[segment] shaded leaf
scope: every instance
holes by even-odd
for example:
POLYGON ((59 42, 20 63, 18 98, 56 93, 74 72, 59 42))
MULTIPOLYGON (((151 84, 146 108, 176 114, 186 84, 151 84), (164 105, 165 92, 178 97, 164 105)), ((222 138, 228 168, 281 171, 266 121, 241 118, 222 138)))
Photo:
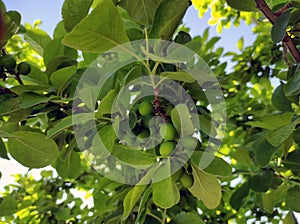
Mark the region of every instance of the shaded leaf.
POLYGON ((41 103, 45 103, 49 101, 49 97, 35 93, 26 92, 19 96, 19 104, 20 108, 29 108, 33 106, 41 103))
POLYGON ((171 221, 171 224, 205 224, 205 222, 201 219, 200 215, 196 213, 187 212, 183 212, 179 214, 171 221))
POLYGON ((230 204, 234 209, 238 211, 241 207, 243 203, 243 199, 248 196, 249 192, 249 186, 248 182, 245 182, 240 188, 236 189, 234 193, 232 195, 230 199, 230 204))
POLYGON ((300 212, 300 202, 299 204, 300 198, 300 186, 296 186, 291 188, 287 191, 286 202, 288 207, 289 206, 292 210, 296 212, 300 212))
POLYGON ((12 196, 5 196, 0 204, 0 216, 6 216, 13 215, 18 209, 18 201, 12 196))
POLYGON ((262 166, 266 166, 269 162, 273 154, 277 151, 279 147, 272 146, 265 138, 254 143, 253 148, 254 146, 254 158, 258 165, 262 166))
POLYGON ((112 152, 113 148, 114 148, 115 142, 117 138, 112 125, 107 125, 103 127, 98 131, 98 135, 100 136, 101 140, 104 145, 105 148, 110 152, 112 152))
POLYGON ((296 124, 295 122, 292 123, 288 125, 284 126, 283 126, 277 129, 271 130, 266 136, 266 138, 271 145, 276 147, 281 145, 293 132, 295 128, 296 124))
MULTIPOLYGON (((2 139, 0 137, 0 156, 1 158, 9 160, 9 158, 7 154, 7 150, 5 145, 2 139)), ((0 135, 1 137, 1 133, 0 135)))
POLYGON ((176 0, 163 0, 157 9, 156 13, 155 14, 154 21, 149 36, 151 38, 160 38, 166 40, 170 39, 172 36, 174 32, 180 23, 185 13, 189 6, 189 5, 188 1, 176 0))
POLYGON ((71 149, 66 148, 61 151, 59 156, 54 166, 59 176, 65 179, 74 179, 78 177, 83 171, 84 167, 81 163, 80 153, 75 151, 71 149))
POLYGON ((271 35, 273 42, 277 43, 283 40, 284 36, 286 35, 286 31, 288 24, 290 16, 290 14, 291 10, 286 10, 277 18, 273 26, 271 31, 271 35))
POLYGON ((91 6, 93 2, 93 0, 65 0, 62 9, 62 14, 64 25, 65 28, 67 32, 69 32, 85 17, 88 13, 91 6))
POLYGON ((255 1, 253 0, 240 0, 238 1, 234 0, 226 0, 227 4, 231 7, 237 10, 241 11, 245 11, 249 12, 251 11, 255 11, 257 10, 255 1))
POLYGON ((64 88, 71 77, 76 73, 77 67, 75 66, 69 66, 56 71, 51 74, 50 80, 51 82, 57 90, 57 92, 59 92, 64 88))

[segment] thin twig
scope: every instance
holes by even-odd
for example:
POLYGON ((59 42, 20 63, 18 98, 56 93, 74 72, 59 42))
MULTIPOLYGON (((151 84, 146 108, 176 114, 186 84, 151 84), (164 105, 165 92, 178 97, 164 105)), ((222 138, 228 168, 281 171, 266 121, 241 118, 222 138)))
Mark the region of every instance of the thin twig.
POLYGON ((19 73, 15 73, 15 78, 21 86, 22 85, 24 84, 20 77, 20 74, 19 73))
MULTIPOLYGON (((266 0, 255 0, 257 7, 268 19, 272 24, 274 24, 278 17, 275 15, 265 1, 266 0)), ((299 63, 300 61, 300 54, 298 50, 292 40, 291 37, 286 34, 286 36, 283 41, 284 46, 288 49, 294 59, 296 63, 299 63)))
POLYGON ((284 6, 278 10, 278 11, 274 13, 276 16, 280 16, 283 12, 292 7, 292 3, 289 2, 289 3, 284 6))
POLYGON ((13 92, 9 89, 5 87, 1 86, 0 87, 0 95, 5 94, 12 94, 17 95, 17 94, 13 92))

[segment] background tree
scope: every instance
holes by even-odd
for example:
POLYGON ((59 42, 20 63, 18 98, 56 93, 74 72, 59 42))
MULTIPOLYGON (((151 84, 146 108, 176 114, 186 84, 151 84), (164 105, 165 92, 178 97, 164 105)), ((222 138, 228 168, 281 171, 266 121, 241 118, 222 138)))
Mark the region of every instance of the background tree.
MULTIPOLYGON (((0 206, 1 222, 41 223, 138 223, 244 223, 250 220, 265 223, 297 223, 294 212, 300 212, 299 202, 300 198, 299 101, 300 88, 299 83, 299 23, 300 5, 299 1, 278 0, 274 1, 256 0, 193 1, 194 6, 203 14, 210 8, 212 13, 211 24, 216 24, 219 31, 232 24, 238 26, 241 20, 256 26, 253 31, 257 36, 255 41, 250 47, 244 47, 242 38, 238 43, 240 52, 224 52, 223 48, 216 49, 217 37, 209 39, 208 29, 200 36, 191 38, 186 28, 179 25, 191 2, 182 0, 121 1, 99 0, 65 0, 62 11, 63 21, 58 24, 52 37, 35 25, 20 25, 21 15, 14 11, 7 11, 1 0, 0 29, 1 58, 0 105, 0 156, 9 160, 8 153, 21 164, 30 168, 40 168, 50 165, 57 171, 58 176, 49 171, 42 171, 40 181, 28 176, 16 176, 16 183, 5 187, 0 206), (110 180, 94 170, 75 140, 72 122, 72 109, 81 112, 95 110, 87 105, 74 108, 73 103, 76 86, 87 68, 97 57, 104 66, 119 58, 118 54, 104 53, 109 49, 126 42, 149 38, 167 40, 181 44, 199 54, 208 65, 219 81, 226 101, 227 126, 223 142, 212 163, 204 169, 198 166, 200 160, 205 153, 204 149, 212 138, 216 145, 220 144, 217 138, 218 124, 213 118, 209 100, 205 95, 207 91, 216 92, 208 82, 204 93, 190 76, 182 71, 180 65, 161 58, 152 58, 151 49, 145 49, 145 55, 153 60, 132 63, 117 70, 111 76, 97 98, 101 103, 97 106, 96 122, 98 134, 84 130, 82 134, 88 136, 85 143, 86 151, 90 150, 94 137, 99 135, 112 153, 126 162, 143 165, 150 161, 169 157, 174 144, 180 145, 179 150, 183 150, 194 144, 195 152, 180 170, 167 179, 153 183, 146 179, 147 184, 134 186, 110 180), (188 91, 196 105, 200 126, 196 131, 202 135, 198 139, 191 136, 190 129, 183 129, 177 119, 175 110, 163 99, 148 97, 132 106, 131 127, 141 143, 152 131, 146 116, 160 117, 168 122, 168 127, 153 126, 168 145, 162 144, 152 150, 144 151, 132 146, 136 138, 118 139, 112 129, 113 125, 110 105, 121 88, 135 78, 152 74, 150 72, 173 80, 188 91), (74 189, 88 191, 95 205, 90 208, 74 195, 74 189), (225 57, 235 65, 229 70, 226 62, 219 60, 225 57), (278 80, 279 84, 274 90, 271 84, 278 80), (179 133, 187 138, 178 140, 179 133)), ((108 169, 113 169, 118 163, 108 155, 105 159, 108 169)), ((188 117, 192 110, 179 104, 178 111, 188 117)), ((178 91, 172 90, 174 95, 179 96, 178 91)), ((185 124, 189 124, 189 119, 185 118, 185 124)), ((164 52, 173 52, 167 48, 164 52)))

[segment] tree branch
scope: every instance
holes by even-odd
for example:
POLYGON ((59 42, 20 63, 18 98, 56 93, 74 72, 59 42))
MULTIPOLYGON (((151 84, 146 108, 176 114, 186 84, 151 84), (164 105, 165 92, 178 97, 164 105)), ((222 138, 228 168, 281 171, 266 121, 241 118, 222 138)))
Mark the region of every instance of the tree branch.
MULTIPOLYGON (((266 0, 255 0, 257 7, 268 19, 272 24, 274 24, 278 17, 275 15, 265 1, 266 0)), ((283 45, 288 49, 294 59, 296 63, 300 63, 300 54, 298 50, 292 40, 291 37, 286 34, 286 36, 283 41, 283 45)))
POLYGON ((5 94, 10 94, 17 95, 17 94, 13 92, 9 89, 5 87, 1 86, 0 87, 0 95, 5 94))

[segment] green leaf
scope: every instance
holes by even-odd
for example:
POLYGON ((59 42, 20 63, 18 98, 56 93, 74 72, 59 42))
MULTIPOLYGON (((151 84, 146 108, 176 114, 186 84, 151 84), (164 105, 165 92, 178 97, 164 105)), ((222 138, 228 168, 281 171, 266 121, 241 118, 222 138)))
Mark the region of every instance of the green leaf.
POLYGON ((193 172, 192 173, 194 178, 194 182, 192 187, 188 188, 189 190, 194 196, 203 201, 203 202, 207 208, 212 209, 216 208, 220 203, 222 198, 221 187, 216 177, 205 172, 200 170, 196 164, 192 163, 192 168, 193 172))
POLYGON ((241 11, 245 11, 249 12, 251 11, 255 11, 257 10, 255 1, 253 0, 240 0, 238 1, 234 0, 226 0, 227 4, 231 7, 237 10, 241 11))
POLYGON ((15 112, 19 110, 18 100, 16 98, 12 98, 10 99, 9 99, 3 102, 1 102, 0 113, 1 116, 9 114, 15 112))
MULTIPOLYGON (((124 208, 123 215, 123 220, 126 220, 132 211, 136 204, 140 199, 141 198, 143 193, 148 186, 149 183, 153 174, 156 170, 156 168, 152 168, 152 169, 148 171, 146 175, 128 192, 124 199, 123 204, 124 208)), ((152 188, 150 187, 146 190, 148 191, 152 188)))
POLYGON ((281 113, 273 114, 261 117, 258 117, 256 120, 258 121, 247 122, 246 124, 251 126, 253 127, 257 127, 266 129, 271 130, 276 129, 285 125, 287 125, 291 123, 292 118, 294 114, 293 113, 285 112, 286 113, 281 113), (277 122, 274 122, 275 121, 277 122))
POLYGON ((41 103, 45 103, 49 101, 49 97, 45 96, 35 93, 26 92, 26 93, 21 94, 19 97, 19 104, 20 108, 29 108, 33 106, 37 105, 41 103))
POLYGON ((258 192, 266 192, 270 187, 274 176, 272 171, 263 171, 262 173, 254 176, 250 178, 250 180, 249 185, 252 190, 258 192))
POLYGON ((295 224, 296 222, 296 218, 293 213, 293 211, 292 213, 291 211, 287 213, 283 221, 283 224, 295 224))
POLYGON ((238 163, 244 166, 249 167, 252 165, 252 158, 251 160, 249 151, 243 148, 240 148, 238 149, 234 152, 232 154, 232 158, 234 158, 237 162, 238 160, 238 163))
POLYGON ((195 129, 190 113, 186 104, 177 104, 171 112, 171 119, 173 124, 177 131, 177 132, 181 133, 181 137, 182 136, 192 135, 194 133, 195 129))
POLYGON ((294 171, 300 171, 300 162, 299 164, 300 158, 300 150, 297 150, 293 151, 287 155, 286 159, 282 161, 282 162, 286 168, 291 170, 294 171))
POLYGON ((170 208, 179 202, 180 198, 180 195, 179 190, 171 176, 171 169, 170 160, 167 160, 167 161, 163 166, 158 169, 157 173, 164 173, 162 174, 168 177, 160 181, 156 182, 152 184, 153 188, 153 202, 158 206, 162 208, 170 208))
MULTIPOLYGON (((0 43, 0 48, 2 48, 13 35, 16 34, 19 29, 21 20, 21 15, 16 11, 8 11, 10 12, 6 12, 6 14, 8 21, 3 22, 5 25, 6 31, 4 32, 4 36, 1 38, 0 43)), ((2 24, 2 21, 1 22, 2 24)))
POLYGON ((286 35, 286 31, 288 24, 290 16, 290 14, 291 10, 286 10, 277 18, 273 26, 271 31, 271 35, 273 42, 277 43, 283 40, 284 36, 286 35))
POLYGON ((207 116, 201 115, 199 115, 200 129, 202 131, 209 136, 213 137, 217 135, 216 129, 213 124, 213 121, 207 118, 207 116))
POLYGON ((73 66, 77 66, 77 61, 72 58, 68 56, 58 56, 52 59, 51 59, 47 65, 46 74, 50 76, 51 74, 60 69, 67 67, 73 66))
POLYGON ((37 84, 40 85, 48 85, 49 83, 48 76, 37 67, 36 66, 35 64, 31 63, 29 63, 31 67, 31 71, 30 74, 26 75, 23 75, 21 78, 25 85, 37 84))
POLYGON ((8 150, 13 158, 23 165, 30 168, 41 168, 51 164, 57 159, 58 155, 58 150, 57 146, 53 140, 46 138, 46 136, 40 133, 32 132, 19 131, 12 133, 17 137, 9 138, 7 145, 8 150))
POLYGON ((7 154, 7 150, 5 145, 1 137, 0 139, 0 156, 1 158, 9 160, 9 158, 7 154))
POLYGON ((286 199, 286 203, 290 208, 291 209, 296 212, 300 212, 300 202, 299 204, 300 198, 300 186, 296 186, 291 188, 287 191, 286 199))
MULTIPOLYGON (((214 156, 214 158, 204 170, 205 172, 213 175, 224 176, 230 176, 232 173, 232 169, 230 165, 222 159, 216 156, 214 156)), ((194 163, 196 165, 201 169, 200 165, 201 159, 203 156, 203 154, 208 154, 207 152, 195 151, 192 156, 191 159, 194 163)), ((209 156, 208 158, 210 158, 209 156)))
POLYGON ((65 49, 66 47, 61 43, 62 39, 62 36, 61 38, 52 40, 46 47, 44 50, 43 56, 44 60, 44 63, 47 65, 51 60, 52 59, 58 56, 64 56, 65 54, 65 49))
POLYGON ((189 83, 195 82, 195 80, 189 73, 182 71, 180 72, 164 72, 160 74, 163 78, 164 77, 177 81, 181 81, 189 83))
POLYGON ((299 94, 300 92, 300 72, 298 71, 296 72, 295 72, 294 76, 289 80, 288 81, 286 85, 284 87, 284 91, 286 96, 294 96, 299 94))
POLYGON ((237 48, 241 51, 243 50, 244 44, 244 38, 242 37, 238 40, 237 44, 237 48))
POLYGON ((266 166, 269 162, 272 156, 279 148, 280 147, 275 147, 270 144, 266 139, 261 139, 263 140, 259 140, 254 146, 254 158, 258 165, 262 166, 262 167, 266 166))
POLYGON ((199 214, 195 213, 187 212, 183 212, 179 214, 171 221, 171 224, 205 224, 205 222, 201 219, 199 214))
POLYGON ((100 189, 93 193, 94 204, 94 208, 97 210, 97 214, 101 215, 107 212, 109 212, 113 211, 115 206, 114 203, 108 203, 111 201, 112 197, 107 194, 109 193, 105 193, 102 189, 100 191, 100 189))
POLYGON ((272 213, 274 209, 275 206, 279 203, 285 200, 286 193, 288 189, 286 185, 282 184, 276 189, 272 189, 267 192, 268 193, 262 194, 262 204, 264 208, 267 212, 272 213))
POLYGON ((152 24, 156 10, 159 5, 162 1, 163 0, 122 0, 119 5, 126 10, 129 15, 134 19, 140 23, 147 26, 152 24))
POLYGON ((63 131, 71 127, 72 127, 72 125, 80 120, 82 122, 90 120, 94 119, 93 118, 85 114, 85 116, 84 116, 81 114, 74 115, 70 116, 64 118, 60 120, 56 123, 55 124, 52 128, 47 131, 47 137, 50 138, 54 137, 54 136, 63 131))
POLYGON ((65 28, 67 32, 69 32, 85 17, 88 13, 91 6, 93 2, 93 0, 65 0, 62 9, 62 14, 64 25, 65 28))
POLYGON ((17 210, 18 212, 18 201, 12 196, 5 196, 0 204, 0 216, 8 216, 13 215, 17 210))
POLYGON ((28 24, 26 27, 26 33, 24 36, 25 39, 36 52, 41 56, 43 56, 44 49, 45 49, 47 45, 51 42, 51 39, 49 35, 44 31, 38 28, 31 28, 28 24))
POLYGON ((139 200, 145 190, 147 186, 148 185, 136 185, 135 187, 131 189, 125 197, 124 199, 123 206, 124 206, 123 217, 124 220, 128 218, 128 217, 132 211, 132 210, 136 204, 139 200))
POLYGON ((101 117, 105 114, 111 114, 112 112, 112 108, 113 102, 114 102, 117 95, 116 91, 114 89, 110 91, 109 91, 107 95, 102 99, 98 107, 98 111, 95 114, 96 117, 101 117))
POLYGON ((81 163, 80 153, 75 151, 71 149, 66 148, 61 151, 59 156, 57 160, 56 161, 54 166, 59 176, 65 179, 74 179, 78 177, 83 171, 84 167, 81 163))
POLYGON ((76 73, 77 67, 75 66, 69 66, 56 71, 52 73, 51 77, 50 78, 51 83, 53 84, 57 91, 57 92, 61 92, 68 82, 71 77, 76 73))
POLYGON ((238 211, 241 207, 243 204, 243 199, 248 196, 249 192, 249 186, 248 182, 245 182, 240 188, 236 189, 234 193, 232 195, 230 199, 230 204, 234 209, 238 211))
POLYGON ((54 39, 58 39, 64 37, 67 33, 67 32, 64 27, 64 21, 60 21, 56 26, 54 31, 53 36, 54 39))
POLYGON ((151 31, 150 32, 149 37, 154 39, 155 38, 160 38, 165 40, 169 40, 182 20, 189 5, 188 1, 176 0, 163 0, 157 9, 154 19, 151 31))
POLYGON ((47 137, 51 138, 62 131, 65 130, 73 125, 72 118, 72 116, 67 116, 69 117, 66 117, 62 119, 57 123, 55 124, 53 128, 49 129, 47 132, 47 137))
POLYGON ((271 145, 277 147, 275 146, 280 146, 293 132, 295 128, 296 124, 295 122, 292 123, 270 131, 266 136, 266 138, 271 145))
POLYGON ((115 142, 117 138, 115 133, 114 130, 113 126, 110 124, 103 127, 98 131, 98 135, 99 135, 104 145, 109 152, 112 152, 115 144, 115 142))
POLYGON ((153 155, 142 151, 137 149, 131 148, 124 145, 119 144, 115 144, 114 148, 112 152, 112 155, 116 157, 120 160, 128 164, 129 165, 135 165, 148 166, 152 164, 156 163, 156 156, 153 155))
POLYGON ((293 111, 291 104, 291 103, 285 95, 284 91, 284 87, 282 84, 276 88, 273 93, 272 98, 272 103, 275 108, 281 111, 293 111))
POLYGON ((119 45, 129 41, 125 29, 124 24, 120 15, 119 14, 117 9, 114 4, 110 1, 102 0, 92 12, 84 19, 68 34, 64 38, 62 42, 66 45, 83 51, 94 53, 101 53, 119 45))
POLYGON ((11 91, 19 95, 20 95, 26 92, 38 92, 42 93, 42 92, 51 90, 54 87, 47 85, 17 85, 19 86, 15 86, 11 88, 11 91))

